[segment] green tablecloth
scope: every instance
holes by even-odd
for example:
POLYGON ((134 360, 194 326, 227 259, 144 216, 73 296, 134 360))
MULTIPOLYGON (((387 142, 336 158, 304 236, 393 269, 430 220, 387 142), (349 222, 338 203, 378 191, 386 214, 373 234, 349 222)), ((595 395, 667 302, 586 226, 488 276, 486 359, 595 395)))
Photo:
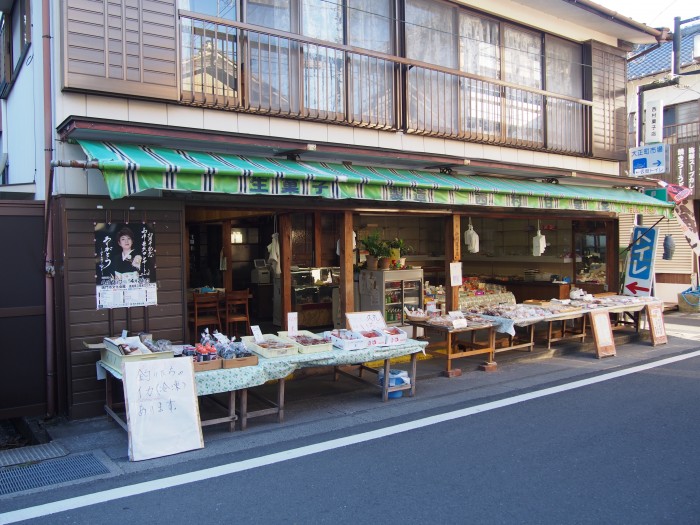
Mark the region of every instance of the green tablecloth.
POLYGON ((428 342, 409 340, 402 344, 355 350, 334 349, 330 351, 308 354, 301 354, 272 358, 259 357, 259 364, 255 366, 199 372, 195 374, 198 395, 205 395, 260 386, 268 381, 284 378, 299 368, 322 366, 333 366, 355 364, 409 355, 423 351, 428 342))

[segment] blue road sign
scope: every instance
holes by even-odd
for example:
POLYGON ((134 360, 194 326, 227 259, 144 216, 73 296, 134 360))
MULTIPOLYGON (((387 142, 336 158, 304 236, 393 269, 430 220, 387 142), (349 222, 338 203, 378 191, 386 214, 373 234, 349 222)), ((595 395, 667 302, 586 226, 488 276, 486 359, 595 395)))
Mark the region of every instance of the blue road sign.
POLYGON ((629 252, 623 292, 626 295, 641 296, 650 296, 654 274, 654 266, 655 256, 658 239, 658 229, 641 226, 635 226, 632 239, 634 243, 629 252))

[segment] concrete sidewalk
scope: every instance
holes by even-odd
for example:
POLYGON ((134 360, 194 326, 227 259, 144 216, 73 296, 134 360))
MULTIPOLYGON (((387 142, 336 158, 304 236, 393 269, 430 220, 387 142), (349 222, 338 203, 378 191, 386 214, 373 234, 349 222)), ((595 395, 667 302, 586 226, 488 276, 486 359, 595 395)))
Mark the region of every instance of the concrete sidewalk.
MULTIPOLYGON (((469 406, 584 378, 590 376, 700 349, 700 314, 666 312, 665 317, 669 343, 652 347, 646 331, 635 334, 631 329, 615 331, 617 356, 598 360, 593 342, 558 344, 549 351, 540 346, 533 352, 508 352, 496 354, 497 370, 489 373, 477 369, 484 357, 465 358, 456 362, 463 370, 463 376, 452 378, 440 377, 440 371, 444 369, 444 360, 438 358, 419 360, 416 396, 391 399, 383 404, 379 390, 344 378, 335 383, 331 374, 309 376, 287 382, 284 423, 278 423, 274 415, 249 420, 248 430, 229 433, 225 424, 204 428, 204 449, 138 462, 129 462, 127 453, 128 443, 127 433, 107 416, 78 421, 59 419, 36 422, 40 429, 46 432, 56 450, 63 450, 66 456, 93 453, 106 465, 110 476, 139 472, 220 455, 248 451, 270 445, 285 446, 298 439, 321 441, 335 435, 423 417, 427 415, 469 406)), ((257 390, 274 399, 275 385, 264 385, 257 390)), ((398 364, 397 368, 405 368, 408 364, 398 364)))

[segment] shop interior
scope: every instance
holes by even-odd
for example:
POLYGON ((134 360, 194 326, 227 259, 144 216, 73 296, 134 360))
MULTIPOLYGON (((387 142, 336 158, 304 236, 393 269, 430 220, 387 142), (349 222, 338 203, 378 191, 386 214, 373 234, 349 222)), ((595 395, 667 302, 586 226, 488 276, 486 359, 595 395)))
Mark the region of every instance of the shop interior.
MULTIPOLYGON (((461 216, 461 240, 470 227, 479 235, 479 252, 471 253, 462 245, 462 276, 488 284, 497 284, 514 293, 518 302, 530 299, 566 298, 572 284, 591 293, 607 291, 613 281, 608 268, 617 268, 617 260, 611 260, 611 246, 606 241, 614 233, 612 220, 575 220, 559 218, 472 216, 461 216), (533 256, 533 238, 538 235, 544 236, 544 252, 533 256)), ((250 323, 260 325, 263 331, 277 332, 281 325, 279 281, 267 262, 269 245, 278 229, 276 211, 191 208, 185 217, 188 242, 188 290, 250 290, 250 323)), ((345 327, 340 315, 338 291, 340 262, 336 249, 339 237, 340 216, 332 212, 292 212, 291 217, 292 311, 299 312, 299 327, 317 332, 334 327, 345 327)), ((366 258, 362 240, 377 232, 383 240, 401 239, 407 250, 405 269, 422 269, 422 291, 427 295, 445 286, 445 214, 404 214, 356 213, 354 217, 356 286, 366 258)), ((355 310, 360 310, 359 289, 355 288, 355 310)))

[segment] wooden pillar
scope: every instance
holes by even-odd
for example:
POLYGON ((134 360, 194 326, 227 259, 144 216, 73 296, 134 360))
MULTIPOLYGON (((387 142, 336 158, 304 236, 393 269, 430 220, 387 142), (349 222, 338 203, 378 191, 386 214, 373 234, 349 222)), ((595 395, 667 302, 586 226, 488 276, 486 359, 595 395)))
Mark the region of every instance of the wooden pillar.
POLYGON ((353 248, 353 216, 351 211, 345 211, 342 216, 340 227, 340 281, 339 286, 341 317, 345 327, 345 314, 354 311, 354 297, 353 274, 354 253, 353 248))
POLYGON ((291 310, 292 301, 291 290, 291 241, 292 229, 291 216, 288 214, 283 214, 278 217, 279 223, 280 266, 281 273, 280 278, 281 308, 281 325, 283 330, 287 330, 287 315, 291 310))
MULTIPOLYGON (((605 222, 606 246, 606 258, 607 268, 619 268, 619 224, 618 220, 610 220, 605 222)), ((606 291, 620 293, 620 288, 621 284, 619 280, 619 272, 608 271, 606 279, 608 287, 606 291)))
POLYGON ((459 309, 459 286, 452 287, 450 283, 450 263, 461 261, 461 236, 460 215, 453 214, 452 216, 446 218, 445 223, 445 278, 446 300, 446 307, 447 311, 455 310, 459 309))
POLYGON ((317 268, 322 266, 322 246, 321 248, 322 242, 321 213, 317 211, 313 213, 313 267, 317 268))
POLYGON ((226 291, 230 291, 234 289, 232 270, 232 253, 233 249, 231 241, 231 221, 224 221, 222 225, 222 247, 224 256, 226 259, 226 269, 223 273, 223 286, 226 291))

